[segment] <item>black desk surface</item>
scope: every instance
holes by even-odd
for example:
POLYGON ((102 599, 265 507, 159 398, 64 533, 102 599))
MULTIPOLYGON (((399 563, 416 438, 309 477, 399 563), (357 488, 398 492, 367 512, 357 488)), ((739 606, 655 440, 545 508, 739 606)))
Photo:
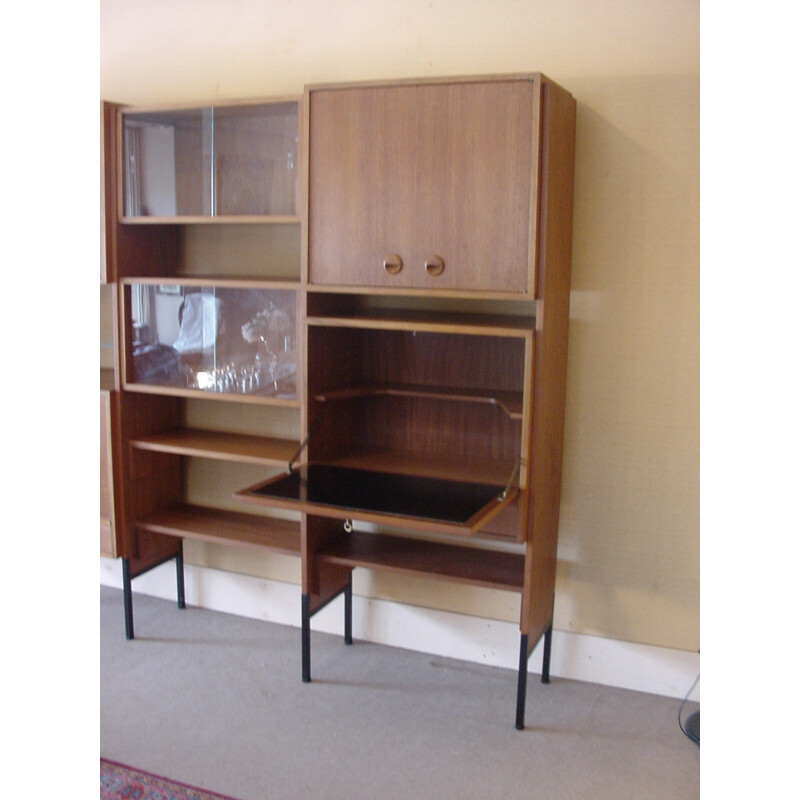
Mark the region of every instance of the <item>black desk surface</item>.
POLYGON ((484 507, 502 494, 504 487, 493 485, 387 473, 321 464, 309 464, 252 491, 263 496, 342 509, 355 514, 359 511, 435 520, 460 524, 465 523, 484 507))

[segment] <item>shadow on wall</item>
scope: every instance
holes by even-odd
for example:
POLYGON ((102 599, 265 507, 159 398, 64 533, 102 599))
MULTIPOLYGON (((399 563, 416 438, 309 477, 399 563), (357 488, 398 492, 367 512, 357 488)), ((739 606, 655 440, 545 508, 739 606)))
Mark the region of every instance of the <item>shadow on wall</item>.
POLYGON ((578 99, 574 234, 564 476, 555 625, 560 629, 692 650, 699 646, 699 79, 698 75, 565 80, 578 99))

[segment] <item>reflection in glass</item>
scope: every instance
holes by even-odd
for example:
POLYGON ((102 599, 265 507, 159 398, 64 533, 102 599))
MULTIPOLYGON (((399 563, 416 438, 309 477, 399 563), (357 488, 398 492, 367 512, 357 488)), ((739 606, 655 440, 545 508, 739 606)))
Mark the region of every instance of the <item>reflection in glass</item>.
POLYGON ((150 284, 136 284, 131 287, 130 301, 133 349, 133 379, 136 383, 201 390, 210 392, 296 398, 295 295, 293 291, 272 289, 251 289, 180 285, 158 286, 150 284))
POLYGON ((123 116, 124 183, 124 216, 135 217, 295 215, 298 112, 295 102, 154 112, 128 112, 123 116))

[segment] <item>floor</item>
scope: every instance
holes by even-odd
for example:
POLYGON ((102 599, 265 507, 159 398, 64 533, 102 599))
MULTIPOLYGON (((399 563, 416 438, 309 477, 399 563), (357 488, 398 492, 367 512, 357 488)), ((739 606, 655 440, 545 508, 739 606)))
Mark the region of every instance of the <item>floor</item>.
POLYGON ((458 798, 548 799, 697 798, 700 792, 700 750, 678 727, 679 700, 552 677, 548 686, 529 676, 525 731, 514 729, 517 672, 361 642, 346 647, 339 637, 312 631, 312 682, 304 685, 300 678, 300 629, 194 608, 179 610, 174 602, 134 595, 136 640, 126 641, 121 591, 100 587, 100 738, 101 756, 244 800, 283 798, 446 800, 458 798))

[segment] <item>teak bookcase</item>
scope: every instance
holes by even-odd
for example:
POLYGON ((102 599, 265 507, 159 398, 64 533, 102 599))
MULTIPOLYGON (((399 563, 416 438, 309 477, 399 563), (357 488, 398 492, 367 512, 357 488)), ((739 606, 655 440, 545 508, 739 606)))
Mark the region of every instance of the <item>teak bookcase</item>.
POLYGON ((302 679, 311 680, 311 617, 343 593, 345 642, 352 642, 352 570, 358 566, 512 591, 520 594, 520 649, 516 726, 524 727, 527 661, 535 644, 544 636, 543 682, 549 674, 562 458, 572 227, 575 102, 568 92, 540 74, 310 86, 303 97, 180 108, 105 107, 105 274, 115 289, 119 352, 110 437, 118 462, 114 488, 115 552, 122 557, 126 634, 133 639, 132 579, 166 560, 176 559, 179 605, 184 605, 182 543, 187 537, 298 554, 302 578, 302 679), (232 505, 188 503, 185 462, 195 459, 263 467, 263 479, 233 492, 232 505), (297 415, 294 435, 275 433, 274 414, 297 415))

